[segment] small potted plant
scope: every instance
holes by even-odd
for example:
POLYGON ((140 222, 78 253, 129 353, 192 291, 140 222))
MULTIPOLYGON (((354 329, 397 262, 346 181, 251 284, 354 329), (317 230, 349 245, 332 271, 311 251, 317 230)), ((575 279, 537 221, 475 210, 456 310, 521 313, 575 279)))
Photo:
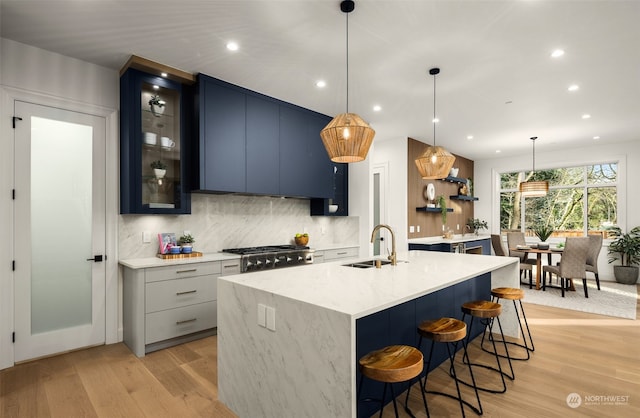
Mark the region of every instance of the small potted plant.
POLYGON ((447 212, 446 199, 443 195, 439 195, 436 199, 436 204, 438 208, 439 206, 441 213, 441 217, 443 226, 443 230, 446 223, 447 219, 447 212))
POLYGON ((617 282, 625 284, 635 284, 638 278, 639 270, 638 264, 640 264, 640 227, 636 227, 632 229, 627 233, 623 233, 619 227, 615 227, 610 230, 610 235, 616 238, 609 244, 608 255, 610 255, 608 262, 611 263, 619 259, 622 265, 614 265, 614 275, 617 282))
POLYGON ((148 103, 150 106, 151 111, 153 115, 159 117, 164 113, 166 102, 159 97, 159 95, 155 94, 157 95, 152 95, 151 98, 148 103))
POLYGON ((475 218, 469 218, 466 224, 467 227, 476 235, 478 235, 480 230, 483 229, 488 229, 488 225, 486 221, 475 218))
POLYGON ((178 241, 181 247, 181 252, 187 254, 192 253, 192 247, 195 240, 193 236, 189 234, 185 234, 180 237, 178 241))
POLYGON ((160 160, 155 160, 157 161, 153 161, 150 165, 151 167, 154 171, 155 176, 157 179, 161 179, 165 177, 167 165, 160 160))
POLYGON ((548 249, 549 245, 546 241, 552 234, 554 230, 551 226, 544 224, 539 224, 534 227, 533 231, 538 238, 540 239, 540 243, 537 245, 539 249, 548 249))

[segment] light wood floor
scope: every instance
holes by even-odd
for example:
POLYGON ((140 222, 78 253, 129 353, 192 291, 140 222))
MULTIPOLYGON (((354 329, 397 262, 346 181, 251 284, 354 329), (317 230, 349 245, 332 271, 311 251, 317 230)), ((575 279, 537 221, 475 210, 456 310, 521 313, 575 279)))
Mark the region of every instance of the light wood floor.
MULTIPOLYGON (((216 336, 149 354, 140 360, 122 344, 97 347, 22 364, 0 372, 0 417, 217 417, 224 418, 236 416, 217 400, 216 336)), ((505 394, 480 393, 485 417, 640 417, 640 322, 525 304, 537 349, 530 361, 514 363, 516 380, 507 382, 508 388, 505 394), (615 406, 593 397, 589 406, 587 396, 629 396, 627 401, 615 406), (566 398, 572 392, 582 396, 582 405, 574 409, 567 407, 566 398)), ((450 399, 428 395, 431 417, 461 416, 458 404, 450 399)), ((446 369, 441 367, 430 374, 430 387, 454 393, 455 387, 446 373, 446 369)), ((410 406, 417 417, 426 417, 416 385, 411 393, 410 406)), ((475 375, 479 381, 495 380, 496 376, 480 369, 475 375)), ((387 406, 384 417, 393 417, 393 408, 387 406)), ((476 341, 471 349, 472 357, 479 352, 476 341)), ((474 412, 468 411, 467 416, 475 416, 474 412)))

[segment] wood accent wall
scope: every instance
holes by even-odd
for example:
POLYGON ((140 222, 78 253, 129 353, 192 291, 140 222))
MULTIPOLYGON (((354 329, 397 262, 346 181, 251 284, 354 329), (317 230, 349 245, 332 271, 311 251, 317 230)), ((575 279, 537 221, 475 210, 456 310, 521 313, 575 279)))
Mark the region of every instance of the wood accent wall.
MULTIPOLYGON (((416 212, 416 207, 424 207, 428 202, 426 195, 426 188, 429 183, 433 183, 435 187, 435 196, 444 195, 447 201, 447 206, 455 210, 448 213, 446 227, 450 228, 454 234, 461 234, 465 232, 464 228, 468 219, 474 217, 474 201, 449 200, 449 196, 458 194, 458 184, 440 180, 422 180, 414 160, 419 157, 429 145, 408 137, 408 188, 407 193, 408 199, 408 216, 407 235, 409 239, 414 238, 437 236, 442 234, 441 213, 423 212, 416 212), (410 233, 410 226, 414 226, 414 232, 410 233), (455 228, 459 225, 459 229, 455 228), (418 233, 418 225, 420 230, 418 233)), ((459 168, 457 177, 462 178, 473 178, 474 162, 455 154, 456 159, 453 166, 459 168)))

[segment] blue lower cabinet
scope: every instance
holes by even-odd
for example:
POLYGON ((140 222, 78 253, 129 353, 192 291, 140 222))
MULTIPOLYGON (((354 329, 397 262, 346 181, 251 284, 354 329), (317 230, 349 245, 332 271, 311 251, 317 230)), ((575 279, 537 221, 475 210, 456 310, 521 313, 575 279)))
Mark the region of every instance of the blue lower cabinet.
MULTIPOLYGON (((424 320, 443 317, 462 318, 461 304, 467 301, 490 298, 491 282, 491 275, 487 273, 438 291, 356 320, 356 361, 371 351, 390 345, 403 344, 417 347, 419 338, 417 327, 424 320)), ((356 393, 360 393, 360 399, 378 399, 382 396, 383 384, 366 378, 362 380, 362 387, 360 391, 360 370, 356 364, 356 381, 357 389, 356 393)), ((357 402, 357 417, 369 417, 379 410, 379 402, 357 402)), ((445 344, 436 344, 433 360, 428 370, 433 370, 448 358, 445 344)), ((424 340, 421 347, 423 354, 427 360, 431 344, 431 340, 424 340)), ((397 396, 407 389, 408 383, 394 385, 394 390, 397 396)), ((474 327, 470 335, 472 339, 481 334, 482 327, 474 327)), ((390 394, 387 394, 387 400, 391 402, 390 394)))

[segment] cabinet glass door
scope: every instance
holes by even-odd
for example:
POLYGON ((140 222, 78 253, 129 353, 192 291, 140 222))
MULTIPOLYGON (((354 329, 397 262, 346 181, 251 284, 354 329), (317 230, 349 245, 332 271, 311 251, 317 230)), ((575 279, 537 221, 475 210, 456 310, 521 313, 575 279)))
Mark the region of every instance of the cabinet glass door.
POLYGON ((141 196, 143 208, 156 209, 173 209, 180 206, 181 174, 181 161, 180 92, 175 90, 143 82, 141 89, 141 120, 142 132, 141 137, 142 145, 141 164, 142 192, 141 196))

